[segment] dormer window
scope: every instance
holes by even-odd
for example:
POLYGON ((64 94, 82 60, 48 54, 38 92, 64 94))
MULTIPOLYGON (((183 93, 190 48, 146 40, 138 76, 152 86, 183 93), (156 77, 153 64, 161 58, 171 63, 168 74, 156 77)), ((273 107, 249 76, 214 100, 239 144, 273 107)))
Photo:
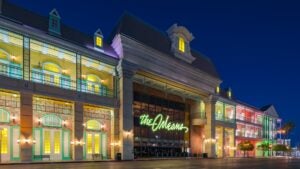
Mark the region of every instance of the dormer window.
POLYGON ((191 53, 190 43, 194 38, 192 34, 184 27, 182 26, 178 26, 176 23, 169 28, 167 32, 170 39, 171 43, 170 49, 174 56, 189 63, 191 63, 196 59, 191 53))
POLYGON ((100 29, 96 29, 98 30, 94 33, 94 47, 97 49, 102 49, 103 47, 103 35, 101 30, 100 29))
POLYGON ((183 38, 181 37, 179 37, 178 48, 179 51, 183 53, 185 52, 185 42, 183 38))
POLYGON ((98 36, 96 38, 96 46, 98 47, 102 47, 103 44, 101 43, 103 43, 102 40, 103 42, 102 37, 98 36))
POLYGON ((55 9, 53 9, 49 14, 49 24, 48 28, 49 32, 53 34, 57 34, 59 35, 61 34, 60 23, 60 19, 61 19, 59 14, 57 10, 55 9))

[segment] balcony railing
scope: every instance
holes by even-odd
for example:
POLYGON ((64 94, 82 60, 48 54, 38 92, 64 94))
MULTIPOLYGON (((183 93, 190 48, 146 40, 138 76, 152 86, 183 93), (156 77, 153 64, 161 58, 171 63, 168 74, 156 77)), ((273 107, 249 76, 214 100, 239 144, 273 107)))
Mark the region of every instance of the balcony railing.
MULTIPOLYGON (((33 82, 45 84, 62 88, 67 89, 76 90, 79 84, 80 78, 77 82, 75 81, 70 79, 70 77, 64 75, 60 76, 53 74, 48 73, 39 71, 40 70, 32 70, 31 73, 31 79, 33 82)), ((92 82, 86 82, 85 80, 81 80, 81 90, 77 90, 82 92, 89 93, 101 96, 109 97, 113 97, 114 96, 114 92, 110 89, 103 85, 94 83, 92 82)))
POLYGON ((226 116, 225 116, 222 114, 220 114, 216 113, 215 115, 215 119, 219 121, 221 121, 231 123, 235 123, 235 119, 234 118, 230 118, 226 116))
POLYGON ((0 75, 3 75, 9 77, 18 79, 22 79, 23 74, 21 73, 23 72, 21 66, 19 64, 11 63, 7 63, 9 64, 1 63, 0 61, 0 75))
POLYGON ((69 78, 61 76, 62 77, 53 74, 42 72, 36 70, 32 70, 31 73, 31 79, 33 82, 45 84, 53 86, 60 87, 66 89, 76 90, 76 81, 74 81, 69 78))

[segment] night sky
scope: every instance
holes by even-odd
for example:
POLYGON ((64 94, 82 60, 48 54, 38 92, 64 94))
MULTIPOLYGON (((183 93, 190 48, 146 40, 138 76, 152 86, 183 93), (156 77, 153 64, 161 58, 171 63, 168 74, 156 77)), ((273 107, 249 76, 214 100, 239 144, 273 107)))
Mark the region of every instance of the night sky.
POLYGON ((300 2, 287 0, 283 1, 267 0, 236 1, 212 0, 207 1, 185 0, 178 1, 174 0, 153 0, 149 1, 139 0, 107 0, 103 1, 79 0, 74 1, 66 0, 51 0, 46 1, 30 0, 9 0, 12 2, 44 15, 48 15, 52 8, 56 8, 60 14, 63 22, 82 31, 93 35, 97 28, 101 29, 106 37, 110 36, 111 31, 124 11, 127 11, 138 17, 162 31, 166 31, 174 22, 187 27, 192 32, 195 37, 191 44, 192 47, 210 57, 215 64, 223 82, 222 87, 231 87, 235 96, 240 100, 254 106, 259 107, 269 104, 274 104, 280 116, 285 121, 292 120, 297 126, 292 135, 294 145, 300 142, 300 118, 299 111, 296 106, 300 103, 300 79, 299 75, 300 63, 300 2))

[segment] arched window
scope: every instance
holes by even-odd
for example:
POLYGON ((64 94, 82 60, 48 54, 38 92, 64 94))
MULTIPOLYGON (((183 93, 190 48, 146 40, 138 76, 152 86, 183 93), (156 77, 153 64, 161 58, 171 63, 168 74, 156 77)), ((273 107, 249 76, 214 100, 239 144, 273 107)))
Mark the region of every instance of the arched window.
POLYGON ((101 128, 101 124, 96 120, 88 120, 86 124, 87 128, 87 129, 94 130, 100 130, 101 128))
POLYGON ((47 114, 49 115, 44 115, 42 118, 42 123, 44 126, 53 127, 60 127, 62 126, 62 122, 61 118, 54 114, 47 114))
POLYGON ((4 109, 0 108, 0 122, 7 123, 9 123, 10 119, 10 113, 4 109))

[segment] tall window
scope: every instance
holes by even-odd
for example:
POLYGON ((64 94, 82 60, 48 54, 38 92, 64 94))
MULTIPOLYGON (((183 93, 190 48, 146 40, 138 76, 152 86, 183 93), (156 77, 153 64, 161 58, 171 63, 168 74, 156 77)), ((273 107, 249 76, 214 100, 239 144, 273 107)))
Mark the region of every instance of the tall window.
POLYGON ((1 154, 7 154, 8 152, 8 132, 7 128, 3 128, 5 129, 0 130, 1 133, 2 131, 1 136, 1 154))
POLYGON ((54 134, 54 152, 55 154, 59 154, 60 152, 60 131, 55 131, 54 134))
POLYGON ((183 38, 181 37, 179 37, 179 44, 178 42, 179 46, 178 47, 179 51, 184 52, 185 52, 185 42, 183 38))
POLYGON ((93 153, 92 150, 92 134, 87 134, 87 154, 92 154, 93 153))
POLYGON ((50 136, 50 131, 45 131, 44 134, 44 153, 47 154, 51 153, 51 152, 50 148, 51 150, 50 146, 51 147, 50 143, 51 145, 50 136))

